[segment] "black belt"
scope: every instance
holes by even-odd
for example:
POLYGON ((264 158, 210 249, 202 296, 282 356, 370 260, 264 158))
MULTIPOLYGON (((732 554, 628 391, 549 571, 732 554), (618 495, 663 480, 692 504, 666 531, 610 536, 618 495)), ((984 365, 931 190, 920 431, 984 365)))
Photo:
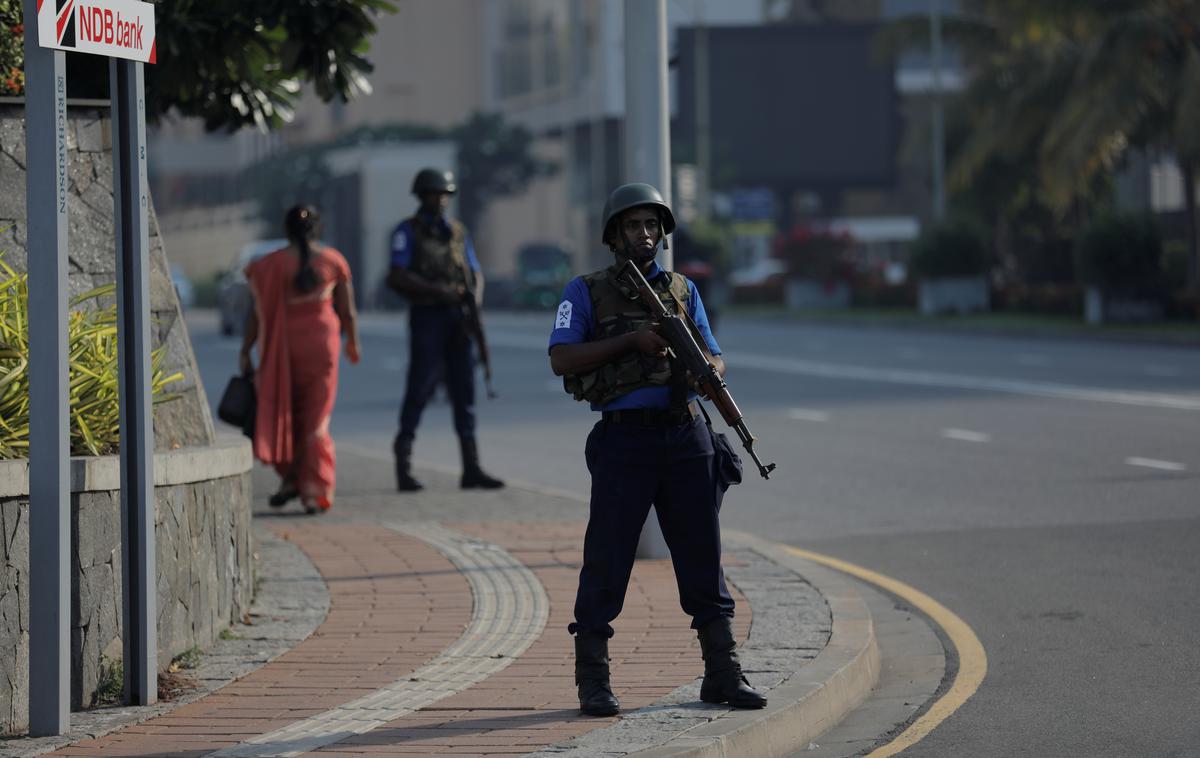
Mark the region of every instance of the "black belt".
POLYGON ((696 402, 691 402, 682 409, 640 408, 606 411, 602 411, 602 419, 614 423, 656 427, 667 426, 675 426, 688 423, 700 414, 696 402))

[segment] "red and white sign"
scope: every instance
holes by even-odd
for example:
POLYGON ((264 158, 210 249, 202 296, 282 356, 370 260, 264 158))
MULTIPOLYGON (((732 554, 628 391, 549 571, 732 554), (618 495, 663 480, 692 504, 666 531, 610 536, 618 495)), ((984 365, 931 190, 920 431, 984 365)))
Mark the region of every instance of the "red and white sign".
POLYGON ((153 4, 136 0, 37 0, 38 14, 38 44, 43 47, 129 59, 152 64, 156 62, 154 11, 153 4))

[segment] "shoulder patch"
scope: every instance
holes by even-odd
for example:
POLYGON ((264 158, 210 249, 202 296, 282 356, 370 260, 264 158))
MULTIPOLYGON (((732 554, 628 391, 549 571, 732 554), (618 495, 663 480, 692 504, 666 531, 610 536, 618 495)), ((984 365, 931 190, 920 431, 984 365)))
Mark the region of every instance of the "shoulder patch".
POLYGON ((408 235, 403 227, 398 227, 394 233, 392 239, 392 249, 397 252, 405 250, 407 243, 407 239, 408 235))
POLYGON ((558 308, 555 325, 555 329, 566 328, 570 328, 572 319, 573 305, 569 300, 564 300, 558 308))

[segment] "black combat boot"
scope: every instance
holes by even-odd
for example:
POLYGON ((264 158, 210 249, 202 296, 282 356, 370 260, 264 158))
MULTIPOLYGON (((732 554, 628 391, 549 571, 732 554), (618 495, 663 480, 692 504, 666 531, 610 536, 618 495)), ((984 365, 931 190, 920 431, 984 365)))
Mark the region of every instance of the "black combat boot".
POLYGON ((727 617, 719 617, 710 621, 697 631, 705 664, 705 670, 701 690, 701 700, 708 703, 726 703, 735 708, 755 709, 764 707, 767 703, 766 697, 750 687, 742 672, 736 652, 731 620, 727 617))
POLYGON ((581 712, 586 715, 597 716, 609 716, 617 714, 619 710, 619 702, 611 691, 607 639, 606 635, 582 632, 575 635, 575 681, 577 685, 581 712))
POLYGON ((411 475, 410 461, 413 444, 412 440, 403 440, 398 437, 394 440, 393 448, 395 459, 395 470, 398 492, 413 492, 422 490, 424 486, 411 475))
POLYGON ((460 437, 460 446, 462 457, 463 472, 460 483, 462 489, 497 489, 505 486, 504 482, 493 477, 484 472, 480 466, 478 456, 478 449, 474 437, 460 437))

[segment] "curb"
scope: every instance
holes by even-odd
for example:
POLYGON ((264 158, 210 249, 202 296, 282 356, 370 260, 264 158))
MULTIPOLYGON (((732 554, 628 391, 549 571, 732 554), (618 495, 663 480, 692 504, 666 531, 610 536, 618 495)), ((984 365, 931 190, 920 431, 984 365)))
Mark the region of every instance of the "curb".
POLYGON ((838 723, 870 694, 879 679, 880 657, 870 612, 852 580, 835 571, 791 554, 777 544, 745 533, 725 531, 730 541, 800 573, 828 602, 832 619, 831 639, 815 659, 769 693, 770 705, 761 711, 732 711, 708 723, 695 727, 667 744, 630 754, 642 758, 731 758, 743 756, 785 756, 806 748, 811 741, 838 723))

